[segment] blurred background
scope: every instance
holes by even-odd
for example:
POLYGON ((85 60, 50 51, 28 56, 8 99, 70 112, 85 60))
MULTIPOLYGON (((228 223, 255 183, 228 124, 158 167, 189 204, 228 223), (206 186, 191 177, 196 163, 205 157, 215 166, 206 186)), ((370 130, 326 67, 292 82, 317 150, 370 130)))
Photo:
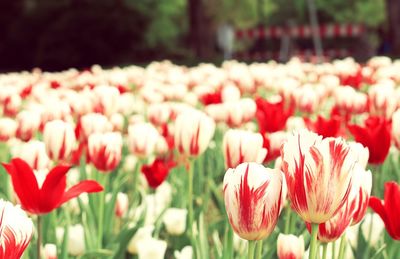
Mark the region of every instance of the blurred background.
POLYGON ((74 67, 83 69, 95 64, 106 66, 137 64, 146 64, 154 60, 169 59, 179 64, 191 65, 202 61, 219 62, 226 58, 235 58, 247 61, 275 59, 283 61, 294 55, 312 56, 319 54, 331 58, 347 56, 353 56, 361 62, 374 55, 383 54, 398 58, 400 51, 400 0, 217 0, 27 0, 0 1, 0 71, 28 70, 37 67, 52 71, 74 67))

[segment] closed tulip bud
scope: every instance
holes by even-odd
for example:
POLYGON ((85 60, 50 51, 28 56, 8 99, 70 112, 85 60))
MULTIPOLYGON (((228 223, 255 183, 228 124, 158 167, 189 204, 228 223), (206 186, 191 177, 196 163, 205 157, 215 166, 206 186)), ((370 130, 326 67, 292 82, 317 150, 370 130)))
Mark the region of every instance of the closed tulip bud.
POLYGON ((114 131, 123 131, 124 127, 125 120, 123 115, 119 113, 115 113, 110 116, 110 123, 112 124, 113 130, 114 131))
POLYGON ((233 84, 229 84, 224 87, 221 92, 222 101, 225 102, 233 101, 237 101, 240 99, 241 95, 240 90, 233 84))
POLYGON ((231 129, 226 132, 223 139, 223 149, 225 160, 225 164, 226 168, 233 168, 244 162, 253 162, 262 163, 264 159, 267 154, 267 150, 263 146, 263 139, 261 134, 248 131, 238 130, 233 130, 231 129))
POLYGON ((82 255, 85 251, 85 235, 83 226, 80 224, 76 224, 78 225, 69 226, 68 235, 68 245, 67 249, 69 254, 73 256, 77 256, 82 255))
POLYGON ((344 204, 348 198, 352 180, 354 166, 357 161, 348 144, 340 138, 329 138, 321 139, 323 137, 306 130, 303 130, 290 135, 282 147, 281 153, 283 162, 283 170, 285 174, 288 187, 288 191, 292 207, 304 221, 311 223, 321 223, 325 222, 334 216, 344 204))
POLYGON ((286 196, 286 186, 284 177, 281 171, 267 168, 257 163, 242 163, 234 169, 228 169, 224 177, 223 186, 224 184, 224 198, 227 214, 231 225, 234 231, 241 237, 247 240, 262 240, 272 232, 275 227, 286 196))
POLYGON ((178 115, 175 122, 174 135, 175 145, 180 153, 189 156, 197 156, 201 154, 205 151, 209 144, 214 134, 215 128, 215 123, 212 119, 202 112, 197 110, 188 110, 178 115))
POLYGON ((29 164, 31 168, 35 170, 39 170, 48 168, 50 164, 50 160, 48 156, 47 155, 45 145, 43 142, 36 140, 32 140, 28 142, 23 144, 22 144, 20 148, 13 155, 14 157, 18 157, 24 160, 29 164))
POLYGON ((74 129, 71 124, 60 120, 49 121, 45 126, 44 129, 43 137, 46 148, 47 153, 50 158, 54 160, 63 160, 67 159, 70 155, 73 149, 76 140, 75 136, 74 129))
POLYGON ((116 216, 120 218, 124 216, 127 212, 129 207, 129 202, 128 195, 124 193, 119 192, 117 195, 116 201, 116 205, 115 212, 116 216))
POLYGON ((112 132, 102 134, 100 133, 93 134, 89 137, 88 142, 88 154, 90 160, 97 169, 103 172, 110 172, 115 169, 118 165, 121 159, 122 145, 122 138, 120 133, 112 132))
POLYGON ((138 229, 134 235, 129 242, 127 247, 127 251, 131 254, 137 254, 138 252, 141 248, 141 243, 143 240, 150 239, 152 235, 153 229, 154 231, 154 226, 152 225, 148 225, 138 229))
POLYGON ((28 141, 32 138, 34 134, 39 128, 41 122, 41 118, 39 112, 35 111, 24 110, 19 113, 16 118, 17 124, 18 122, 18 127, 16 133, 16 137, 22 140, 23 141, 28 141))
POLYGON ((157 142, 160 136, 157 130, 152 124, 148 123, 138 123, 129 126, 128 133, 129 134, 128 139, 128 143, 131 153, 137 156, 142 157, 146 157, 150 155, 154 152, 157 142))
POLYGON ((83 116, 82 116, 80 121, 83 135, 84 138, 88 138, 91 134, 96 133, 103 133, 108 132, 112 130, 112 126, 111 124, 105 116, 97 113, 91 113, 83 116))
POLYGON ((277 241, 277 250, 278 258, 281 259, 299 259, 303 258, 304 252, 305 250, 304 245, 304 241, 303 236, 298 237, 294 235, 291 235, 279 234, 277 241))
POLYGON ((101 85, 94 88, 93 91, 95 99, 95 104, 94 108, 95 112, 97 112, 105 115, 108 116, 115 112, 117 108, 117 103, 119 99, 120 94, 117 88, 115 87, 105 85, 101 85))
POLYGON ((166 228, 167 232, 171 235, 177 236, 183 234, 186 228, 186 221, 187 211, 186 209, 172 208, 168 208, 165 212, 163 216, 163 222, 166 228))
POLYGON ((51 244, 49 243, 45 245, 43 250, 44 258, 45 259, 57 259, 57 248, 55 244, 51 244))
POLYGON ((181 251, 174 251, 174 255, 175 259, 192 259, 193 257, 193 250, 192 246, 184 246, 181 251))
POLYGON ((0 212, 1 218, 0 225, 1 233, 0 240, 1 258, 8 259, 19 259, 30 242, 34 231, 32 220, 28 218, 26 214, 19 206, 15 206, 11 203, 0 199, 0 212))
POLYGON ((164 258, 167 247, 167 242, 165 241, 152 238, 148 238, 140 242, 140 247, 138 253, 138 258, 141 259, 162 259, 164 258))
POLYGON ((16 121, 12 119, 8 118, 0 118, 0 142, 5 142, 14 137, 15 137, 16 131, 18 126, 16 121))

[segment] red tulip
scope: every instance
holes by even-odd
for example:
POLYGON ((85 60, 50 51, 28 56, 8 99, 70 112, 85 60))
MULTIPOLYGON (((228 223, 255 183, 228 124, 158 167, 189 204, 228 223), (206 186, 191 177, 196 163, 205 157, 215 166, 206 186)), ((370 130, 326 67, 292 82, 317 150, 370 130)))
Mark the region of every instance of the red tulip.
POLYGON ((64 203, 78 196, 82 193, 87 192, 85 193, 99 192, 103 190, 103 187, 96 182, 91 180, 82 181, 66 191, 66 175, 70 167, 63 165, 59 165, 53 168, 47 175, 42 185, 39 184, 34 172, 30 166, 24 161, 18 158, 12 159, 10 164, 2 163, 11 178, 15 193, 18 197, 23 209, 33 214, 46 214, 59 207, 64 203))
POLYGON ((21 210, 19 206, 14 207, 11 203, 0 199, 0 259, 19 259, 22 255, 27 246, 28 246, 33 235, 34 230, 32 221, 27 216, 25 212, 21 210))
POLYGON ((292 115, 293 111, 292 109, 285 109, 284 101, 282 99, 280 102, 272 103, 265 100, 261 98, 257 98, 256 101, 257 108, 256 115, 257 120, 259 125, 260 131, 263 135, 266 132, 274 132, 279 131, 284 129, 286 124, 287 119, 292 115))
POLYGON ((286 186, 284 176, 280 170, 266 168, 258 163, 242 163, 234 169, 228 169, 224 177, 223 186, 224 184, 224 200, 229 221, 234 231, 242 238, 248 240, 260 240, 265 238, 272 232, 275 227, 282 208, 283 203, 286 197, 286 186))
POLYGON ((176 162, 172 160, 168 160, 164 158, 156 158, 151 165, 143 165, 141 169, 142 172, 145 176, 148 183, 150 187, 154 188, 154 189, 161 185, 167 177, 171 169, 176 166, 176 162))
POLYGON ((357 125, 348 125, 349 130, 354 137, 357 142, 359 142, 369 149, 369 158, 368 162, 372 164, 382 164, 385 160, 389 152, 391 141, 391 123, 383 117, 373 117, 371 116, 366 119, 364 123, 364 127, 357 125))
POLYGON ((325 138, 309 131, 303 130, 302 131, 289 135, 288 139, 281 148, 282 164, 282 168, 285 174, 288 187, 288 191, 292 207, 304 221, 311 223, 321 223, 325 222, 334 216, 345 203, 348 198, 352 184, 353 168, 357 160, 355 155, 348 144, 340 138, 325 138))
POLYGON ((309 119, 311 118, 304 118, 305 123, 308 129, 318 134, 323 136, 324 138, 329 137, 335 137, 339 136, 340 132, 341 124, 341 120, 339 116, 333 116, 329 119, 324 118, 320 115, 318 115, 317 120, 314 122, 309 119))
POLYGON ((400 240, 400 223, 399 219, 400 203, 400 185, 395 182, 386 182, 385 185, 384 198, 384 202, 378 198, 373 196, 369 200, 369 206, 381 217, 385 224, 387 232, 392 238, 396 240, 400 240))
POLYGON ((209 93, 205 94, 200 97, 200 101, 205 105, 213 104, 217 104, 222 102, 222 96, 221 91, 218 91, 214 93, 209 93))

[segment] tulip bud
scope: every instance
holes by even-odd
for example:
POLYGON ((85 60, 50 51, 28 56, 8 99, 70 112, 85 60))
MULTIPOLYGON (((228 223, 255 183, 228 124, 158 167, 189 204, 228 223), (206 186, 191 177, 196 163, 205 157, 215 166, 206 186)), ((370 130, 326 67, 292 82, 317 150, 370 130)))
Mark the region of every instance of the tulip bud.
POLYGON ((215 123, 212 119, 202 112, 197 110, 188 110, 180 114, 177 118, 175 122, 175 130, 174 135, 175 145, 180 153, 190 156, 196 156, 202 154, 206 149, 214 134, 215 127, 215 123))
POLYGON ((93 91, 95 99, 95 105, 94 109, 96 113, 97 112, 105 115, 108 116, 115 112, 117 108, 117 104, 119 97, 120 94, 117 88, 110 86, 105 85, 101 85, 94 88, 93 91))
POLYGON ((103 133, 111 131, 112 127, 111 123, 108 120, 106 116, 96 113, 92 113, 82 116, 80 121, 84 138, 88 138, 91 134, 96 133, 103 133))
POLYGON ((140 247, 138 253, 138 258, 141 259, 163 259, 167 248, 167 242, 165 241, 152 238, 148 238, 140 242, 140 247))
POLYGON ((115 212, 116 216, 120 218, 127 214, 127 210, 128 212, 129 204, 128 195, 124 193, 119 192, 117 195, 115 212))
POLYGON ((232 168, 244 162, 253 162, 262 163, 264 159, 267 154, 267 150, 263 146, 263 139, 260 133, 253 133, 249 131, 237 130, 233 130, 231 129, 226 132, 223 139, 223 148, 225 160, 225 164, 226 168, 232 168))
POLYGON ((102 134, 100 133, 91 134, 88 140, 88 154, 90 160, 97 169, 104 172, 110 172, 116 168, 119 163, 121 159, 122 145, 122 138, 120 133, 112 132, 102 134))
POLYGON ((57 259, 57 248, 55 244, 51 244, 49 243, 45 245, 43 250, 44 258, 45 259, 57 259))
POLYGON ((129 136, 128 137, 128 143, 131 153, 137 156, 142 157, 146 157, 153 153, 160 135, 157 130, 152 124, 148 123, 137 123, 129 126, 128 131, 129 136))
POLYGON ((304 253, 305 249, 304 246, 304 241, 303 236, 298 237, 294 235, 291 235, 279 234, 277 242, 277 250, 278 258, 281 259, 299 259, 303 258, 304 253))
POLYGON ((166 227, 167 232, 171 235, 177 236, 183 234, 186 228, 186 221, 187 211, 186 209, 172 208, 168 208, 165 212, 163 216, 163 220, 164 224, 166 227))
POLYGON ((192 259, 193 257, 193 250, 192 246, 184 246, 181 251, 174 251, 174 255, 175 259, 192 259))
POLYGON ((286 186, 283 174, 278 170, 267 168, 259 164, 253 163, 244 163, 233 169, 228 169, 224 177, 224 197, 227 215, 234 231, 241 237, 247 240, 260 240, 265 238, 272 232, 275 227, 286 196, 286 186))
POLYGON ((138 229, 134 235, 129 242, 127 247, 127 251, 131 254, 137 254, 141 247, 141 243, 143 240, 150 239, 152 235, 153 229, 154 231, 154 226, 152 225, 148 225, 138 229))
POLYGON ((18 127, 17 122, 12 119, 8 118, 0 118, 0 142, 5 142, 9 140, 11 138, 15 137, 16 132, 17 128, 18 127))
POLYGON ((44 129, 43 137, 46 148, 47 153, 50 158, 54 160, 63 160, 67 159, 70 155, 73 149, 76 140, 75 136, 74 129, 70 124, 60 120, 49 121, 45 126, 44 129))
POLYGON ((43 142, 35 140, 31 140, 30 142, 24 143, 20 146, 20 149, 16 151, 13 155, 13 157, 18 157, 22 159, 28 163, 31 167, 31 168, 35 170, 47 169, 50 163, 50 160, 46 153, 46 150, 45 145, 43 142))
POLYGON ((41 122, 40 114, 36 111, 34 111, 24 110, 19 113, 16 118, 17 124, 18 122, 18 127, 16 133, 17 138, 21 139, 23 141, 28 141, 32 138, 34 133, 38 130, 41 122))

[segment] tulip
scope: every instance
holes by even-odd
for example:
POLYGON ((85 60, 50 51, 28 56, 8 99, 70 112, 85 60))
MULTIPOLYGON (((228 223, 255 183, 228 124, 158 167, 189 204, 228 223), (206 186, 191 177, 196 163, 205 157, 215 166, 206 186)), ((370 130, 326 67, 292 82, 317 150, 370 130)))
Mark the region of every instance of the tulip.
POLYGON ((30 166, 24 161, 18 158, 12 159, 10 164, 2 164, 10 176, 13 184, 14 190, 24 210, 34 214, 46 214, 61 206, 64 203, 76 197, 85 192, 89 193, 102 191, 104 189, 97 182, 90 180, 81 181, 66 191, 66 175, 70 167, 69 166, 61 165, 55 166, 45 177, 43 184, 39 185, 37 177, 30 166))
POLYGON ((187 110, 179 115, 176 119, 175 124, 175 128, 174 135, 175 145, 180 153, 189 156, 197 156, 203 153, 206 149, 212 138, 214 134, 215 127, 215 123, 212 119, 202 112, 197 110, 187 110))
POLYGON ((127 213, 129 206, 129 204, 128 195, 124 193, 120 192, 118 192, 116 199, 115 215, 119 218, 123 217, 127 213))
POLYGON ((131 254, 137 254, 141 247, 141 245, 140 243, 144 240, 151 238, 154 227, 153 225, 148 225, 138 229, 134 235, 129 242, 127 247, 127 251, 131 254))
POLYGON ((47 155, 45 145, 43 142, 36 140, 31 140, 30 142, 24 143, 20 146, 20 149, 15 152, 13 152, 13 157, 18 157, 22 159, 29 164, 29 166, 33 168, 34 170, 38 170, 47 169, 50 163, 50 159, 47 155))
POLYGON ((60 120, 55 120, 47 123, 44 128, 43 138, 48 156, 55 161, 64 160, 68 158, 72 152, 76 140, 75 137, 74 129, 70 124, 60 120))
POLYGON ((224 121, 231 127, 236 127, 240 126, 254 118, 256 111, 256 106, 255 101, 249 98, 245 98, 237 101, 233 101, 227 102, 224 103, 223 107, 225 111, 224 116, 224 121))
POLYGON ((51 244, 49 243, 44 246, 44 258, 47 259, 57 259, 57 248, 55 244, 51 244))
MULTIPOLYGON (((77 225, 68 226, 67 244, 67 250, 70 255, 75 256, 79 256, 83 254, 84 254, 86 248, 85 247, 85 234, 83 226, 81 224, 77 224, 77 225)), ((59 227, 56 231, 56 235, 58 240, 62 240, 62 239, 64 235, 64 228, 59 227)))
POLYGON ((39 128, 41 121, 40 114, 36 111, 32 111, 24 110, 19 113, 16 118, 17 124, 18 122, 18 127, 16 133, 16 137, 22 140, 23 141, 28 141, 32 138, 34 134, 39 128))
POLYGON ((280 234, 278 235, 277 244, 277 250, 278 258, 281 259, 299 259, 303 258, 304 252, 305 252, 303 236, 298 237, 294 235, 290 235, 280 234))
POLYGON ((167 247, 167 242, 165 241, 152 238, 148 238, 140 242, 140 247, 138 253, 138 259, 164 259, 164 257, 167 247))
POLYGON ((341 120, 339 116, 333 116, 329 119, 326 119, 320 115, 318 115, 317 120, 314 122, 312 121, 308 118, 304 118, 304 120, 306 124, 308 129, 326 138, 327 137, 337 137, 340 133, 341 124, 341 120))
POLYGON ((253 163, 242 163, 234 169, 228 169, 224 177, 223 185, 225 206, 229 221, 234 231, 242 238, 249 240, 261 240, 268 236, 273 230, 278 220, 286 194, 286 189, 285 180, 283 174, 278 170, 266 168, 259 164, 253 163))
POLYGON ((156 158, 151 165, 143 165, 141 169, 141 171, 145 176, 149 186, 155 189, 156 188, 164 182, 168 175, 170 170, 174 167, 176 166, 176 162, 172 160, 164 158, 156 158))
POLYGON ((192 259, 193 257, 193 250, 192 246, 184 246, 181 251, 174 251, 174 255, 175 259, 192 259))
MULTIPOLYGON (((399 109, 393 114, 392 119, 392 137, 397 148, 400 149, 400 109, 399 109)), ((1 136, 0 138, 1 140, 1 136)))
POLYGON ((0 118, 0 142, 5 142, 14 137, 15 137, 16 131, 18 126, 16 121, 12 119, 8 118, 0 118))
POLYGON ((274 132, 279 131, 284 129, 288 118, 292 115, 293 111, 292 109, 285 109, 285 105, 283 100, 275 103, 269 102, 261 98, 257 98, 256 101, 257 108, 256 117, 260 128, 260 132, 263 134, 266 132, 274 132))
POLYGON ((115 169, 118 165, 121 159, 122 145, 122 138, 120 133, 112 132, 102 134, 100 133, 91 134, 88 140, 88 153, 89 159, 97 169, 103 172, 110 172, 115 169))
POLYGON ((364 127, 357 125, 348 125, 348 128, 354 137, 356 141, 366 146, 369 150, 369 163, 374 164, 382 164, 385 160, 389 152, 391 141, 391 125, 389 121, 382 117, 368 117, 364 122, 365 126, 364 127))
POLYGON ((260 133, 253 133, 249 131, 237 130, 233 130, 231 129, 226 132, 223 139, 223 148, 225 163, 226 168, 233 168, 244 162, 253 162, 262 163, 268 151, 263 147, 263 139, 260 133))
POLYGON ((0 213, 1 217, 0 224, 0 259, 19 259, 22 255, 29 244, 33 235, 34 228, 31 219, 29 219, 24 211, 19 208, 19 206, 15 206, 8 202, 1 199, 0 202, 0 213))
POLYGON ((343 140, 339 138, 325 138, 309 131, 303 130, 290 135, 281 150, 283 163, 282 165, 288 186, 288 191, 292 207, 304 221, 317 224, 325 222, 335 215, 347 200, 351 186, 354 165, 357 161, 348 144, 343 140))
POLYGON ((280 151, 283 144, 286 141, 288 134, 286 131, 278 131, 268 134, 267 133, 263 135, 264 142, 262 146, 268 150, 267 155, 264 160, 264 164, 265 163, 275 160, 279 157, 280 157, 280 151))
POLYGON ((156 103, 149 106, 147 114, 149 121, 155 125, 161 125, 167 123, 168 121, 171 117, 172 113, 171 106, 167 103, 156 103))
POLYGON ((109 116, 115 112, 117 108, 117 104, 120 94, 117 88, 110 86, 105 85, 101 85, 96 87, 95 87, 92 92, 94 93, 95 101, 94 111, 98 113, 105 114, 103 115, 109 116))
POLYGON ((80 122, 80 126, 83 134, 83 138, 87 139, 91 134, 96 133, 103 133, 108 132, 112 129, 112 125, 111 124, 105 116, 97 113, 91 113, 85 115, 81 117, 80 122))
POLYGON ((129 134, 128 139, 128 143, 131 153, 137 156, 142 157, 147 157, 153 153, 155 149, 158 139, 160 135, 157 130, 152 124, 148 123, 138 123, 129 126, 128 131, 129 134))
POLYGON ((187 211, 186 209, 172 208, 168 208, 165 212, 163 216, 163 222, 166 228, 167 232, 171 235, 178 236, 184 233, 184 232, 186 228, 186 223, 187 211))
POLYGON ((368 164, 369 156, 369 152, 368 148, 357 142, 349 141, 351 142, 348 142, 350 147, 353 151, 353 155, 354 153, 357 157, 357 162, 362 168, 366 169, 366 168, 368 164))
POLYGON ((398 213, 400 210, 400 185, 395 182, 385 182, 384 200, 383 201, 376 197, 372 196, 369 201, 369 205, 381 218, 384 221, 386 229, 389 235, 395 240, 400 240, 400 222, 398 219, 398 213))
POLYGON ((390 119, 397 107, 397 102, 396 98, 392 98, 395 96, 395 90, 393 82, 389 81, 391 83, 381 83, 371 86, 368 90, 368 103, 369 113, 374 116, 379 116, 387 118, 385 119, 390 119))

